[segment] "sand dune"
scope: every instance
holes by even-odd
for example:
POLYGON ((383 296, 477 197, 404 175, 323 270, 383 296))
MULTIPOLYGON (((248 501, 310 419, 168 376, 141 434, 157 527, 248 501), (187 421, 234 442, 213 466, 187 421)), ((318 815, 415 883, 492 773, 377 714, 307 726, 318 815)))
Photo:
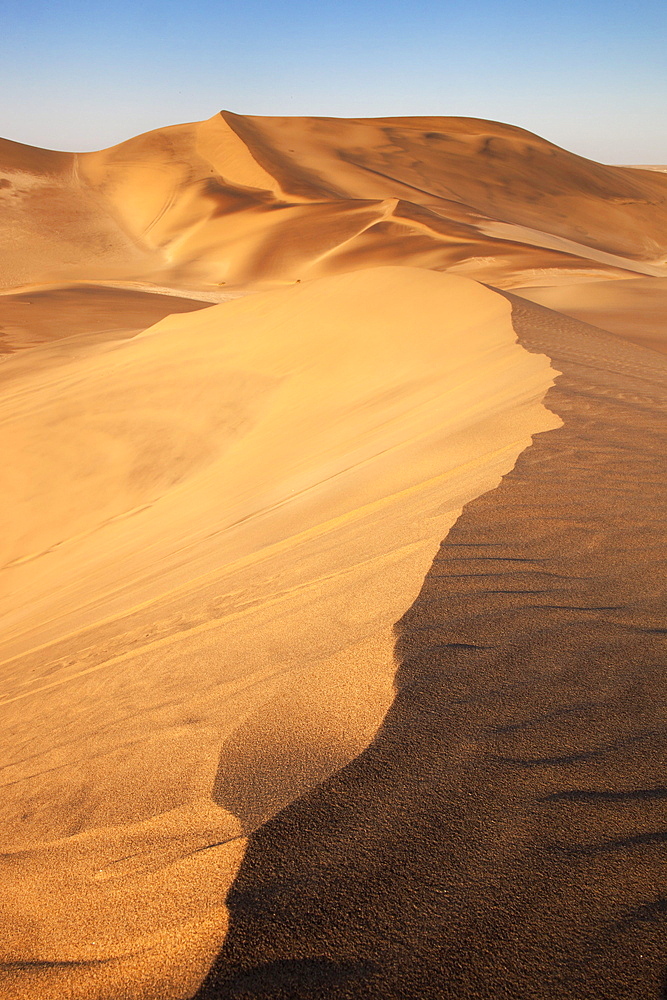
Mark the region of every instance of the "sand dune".
POLYGON ((397 626, 397 696, 370 748, 347 767, 293 804, 254 834, 230 897, 231 931, 198 999, 364 997, 370 1000, 532 998, 641 1000, 664 997, 665 661, 665 423, 667 368, 664 357, 516 299, 512 318, 524 347, 551 354, 562 373, 545 399, 564 426, 537 436, 499 487, 469 504, 441 546, 416 600, 397 626))
POLYGON ((207 121, 158 130, 97 153, 55 154, 2 140, 0 147, 0 197, 7 215, 7 244, 0 249, 4 287, 32 281, 117 280, 128 277, 204 289, 259 283, 264 286, 386 264, 404 264, 455 271, 504 287, 550 283, 549 276, 667 275, 667 177, 658 172, 606 166, 576 156, 518 128, 474 119, 439 118, 366 120, 255 118, 224 112, 207 121))
POLYGON ((167 319, 136 338, 100 345, 36 373, 6 360, 3 414, 12 475, 4 487, 9 515, 2 574, 7 595, 3 618, 4 732, 12 734, 4 769, 3 842, 9 937, 3 944, 6 985, 13 995, 88 996, 91 988, 118 997, 137 989, 135 952, 159 953, 150 991, 195 987, 225 922, 219 878, 228 885, 239 857, 239 838, 364 748, 392 700, 393 624, 417 592, 440 539, 467 500, 496 485, 534 433, 557 424, 539 402, 554 375, 548 362, 516 347, 506 300, 472 282, 415 269, 388 268, 329 278, 167 319), (178 888, 167 905, 163 880, 174 870, 178 888))
POLYGON ((667 263, 667 177, 661 171, 594 164, 515 127, 471 119, 268 119, 221 113, 208 121, 164 128, 94 154, 55 153, 0 139, 0 275, 1 486, 5 527, 0 545, 1 882, 0 997, 138 1000, 253 997, 543 997, 582 1000, 620 975, 619 999, 657 995, 660 954, 653 932, 659 862, 630 852, 659 841, 659 756, 660 538, 650 533, 657 512, 667 263), (634 805, 586 810, 580 792, 634 805), (612 879, 590 859, 614 855, 612 879), (627 957, 609 962, 609 940, 627 957))

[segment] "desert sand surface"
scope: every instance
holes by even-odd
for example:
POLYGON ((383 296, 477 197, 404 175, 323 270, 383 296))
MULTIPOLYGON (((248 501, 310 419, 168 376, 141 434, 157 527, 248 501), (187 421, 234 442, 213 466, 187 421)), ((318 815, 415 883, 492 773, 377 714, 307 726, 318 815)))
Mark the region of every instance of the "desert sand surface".
POLYGON ((211 303, 207 300, 147 291, 145 287, 135 289, 82 283, 73 285, 24 288, 18 291, 0 293, 0 353, 11 353, 40 344, 52 344, 61 340, 74 340, 78 349, 85 342, 97 342, 133 336, 168 315, 200 309, 211 303))
POLYGON ((520 289, 515 289, 519 294, 532 301, 615 334, 634 343, 667 354, 667 279, 643 277, 620 281, 596 281, 520 289))
POLYGON ((0 356, 4 533, 0 563, 1 868, 0 997, 74 1000, 280 998, 658 998, 664 995, 664 593, 664 465, 667 178, 658 170, 594 164, 516 127, 472 118, 267 119, 223 112, 206 122, 167 127, 96 153, 60 153, 0 140, 0 356))
POLYGON ((232 929, 199 998, 243 997, 496 998, 662 998, 665 994, 665 646, 664 563, 667 546, 664 515, 667 366, 663 356, 629 346, 564 317, 516 301, 512 318, 525 349, 550 353, 562 373, 545 402, 563 421, 561 428, 538 435, 497 489, 468 504, 436 555, 419 595, 397 626, 396 697, 372 745, 356 760, 263 826, 252 839, 229 901, 232 929))

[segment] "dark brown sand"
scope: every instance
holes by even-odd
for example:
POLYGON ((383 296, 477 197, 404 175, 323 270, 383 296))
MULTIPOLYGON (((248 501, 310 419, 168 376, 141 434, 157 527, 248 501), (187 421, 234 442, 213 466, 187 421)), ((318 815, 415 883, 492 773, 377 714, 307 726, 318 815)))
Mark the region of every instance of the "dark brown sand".
POLYGON ((396 698, 372 746, 344 770, 285 809, 254 834, 228 902, 232 912, 229 936, 197 1000, 332 998, 495 1000, 656 1000, 667 997, 667 698, 665 694, 664 558, 667 553, 664 512, 667 360, 659 354, 621 342, 583 324, 514 298, 514 323, 525 348, 546 352, 563 374, 546 398, 565 426, 539 435, 497 489, 470 503, 442 545, 416 602, 397 625, 396 698))

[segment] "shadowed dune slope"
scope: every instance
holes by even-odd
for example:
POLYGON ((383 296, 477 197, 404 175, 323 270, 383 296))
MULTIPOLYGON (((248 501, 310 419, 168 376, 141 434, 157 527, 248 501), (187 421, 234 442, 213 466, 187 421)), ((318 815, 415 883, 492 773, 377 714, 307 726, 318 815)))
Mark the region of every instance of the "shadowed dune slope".
POLYGON ((0 202, 6 219, 5 244, 0 246, 1 280, 5 288, 32 281, 114 280, 133 279, 198 289, 274 284, 386 264, 404 264, 441 270, 456 270, 503 287, 549 283, 561 271, 577 277, 666 274, 667 175, 646 170, 606 166, 579 157, 521 129, 482 120, 455 118, 366 119, 258 118, 224 112, 207 121, 159 129, 100 152, 76 154, 54 153, 0 140, 0 202))
POLYGON ((599 1000, 663 1000, 666 988, 664 853, 667 831, 664 576, 667 536, 664 516, 667 374, 664 357, 513 297, 515 326, 526 349, 548 353, 561 374, 545 400, 564 425, 537 437, 497 488, 469 504, 440 547, 418 597, 396 627, 398 666, 395 700, 372 744, 355 762, 284 810, 254 834, 230 896, 230 934, 197 1000, 445 1000, 599 1000))
POLYGON ((662 353, 667 353, 667 279, 643 277, 620 281, 595 281, 516 290, 523 297, 557 311, 616 334, 632 342, 662 353))
POLYGON ((245 837, 276 812, 354 758, 368 745, 392 700, 394 623, 415 598, 439 541, 466 501, 497 485, 535 434, 559 423, 540 403, 555 374, 547 359, 517 346, 506 299, 470 280, 399 266, 325 278, 166 319, 133 339, 87 343, 74 357, 37 346, 4 358, 1 412, 6 455, 1 665, 3 931, 0 940, 0 995, 17 998, 178 998, 193 993, 210 965, 226 925, 225 897, 243 854, 245 837))
POLYGON ((182 296, 107 285, 80 284, 60 286, 38 286, 0 295, 0 353, 10 353, 44 343, 52 344, 62 340, 74 340, 69 349, 77 352, 85 344, 132 336, 171 314, 193 311, 209 306, 209 302, 182 296))

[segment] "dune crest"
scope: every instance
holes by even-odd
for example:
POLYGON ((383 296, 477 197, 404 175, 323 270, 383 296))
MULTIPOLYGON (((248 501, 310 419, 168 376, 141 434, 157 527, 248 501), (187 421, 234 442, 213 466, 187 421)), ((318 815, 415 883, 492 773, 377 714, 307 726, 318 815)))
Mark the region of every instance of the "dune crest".
POLYGON ((392 699, 394 624, 417 593, 440 541, 466 501, 495 486, 534 434, 559 423, 539 402, 555 375, 547 360, 517 347, 506 300, 466 279, 406 268, 382 268, 320 280, 167 319, 133 339, 88 348, 85 354, 27 378, 13 357, 5 361, 4 419, 10 422, 15 478, 6 485, 15 519, 3 574, 10 594, 3 617, 5 689, 0 707, 13 731, 14 754, 5 767, 3 866, 11 936, 3 944, 6 986, 15 995, 124 996, 182 995, 202 978, 224 927, 221 882, 229 886, 241 856, 242 838, 277 810, 360 752, 370 741, 392 699), (136 951, 151 963, 159 950, 149 987, 136 980, 136 951), (41 481, 50 494, 47 507, 25 485, 41 481), (176 879, 173 901, 164 899, 163 877, 176 879))

